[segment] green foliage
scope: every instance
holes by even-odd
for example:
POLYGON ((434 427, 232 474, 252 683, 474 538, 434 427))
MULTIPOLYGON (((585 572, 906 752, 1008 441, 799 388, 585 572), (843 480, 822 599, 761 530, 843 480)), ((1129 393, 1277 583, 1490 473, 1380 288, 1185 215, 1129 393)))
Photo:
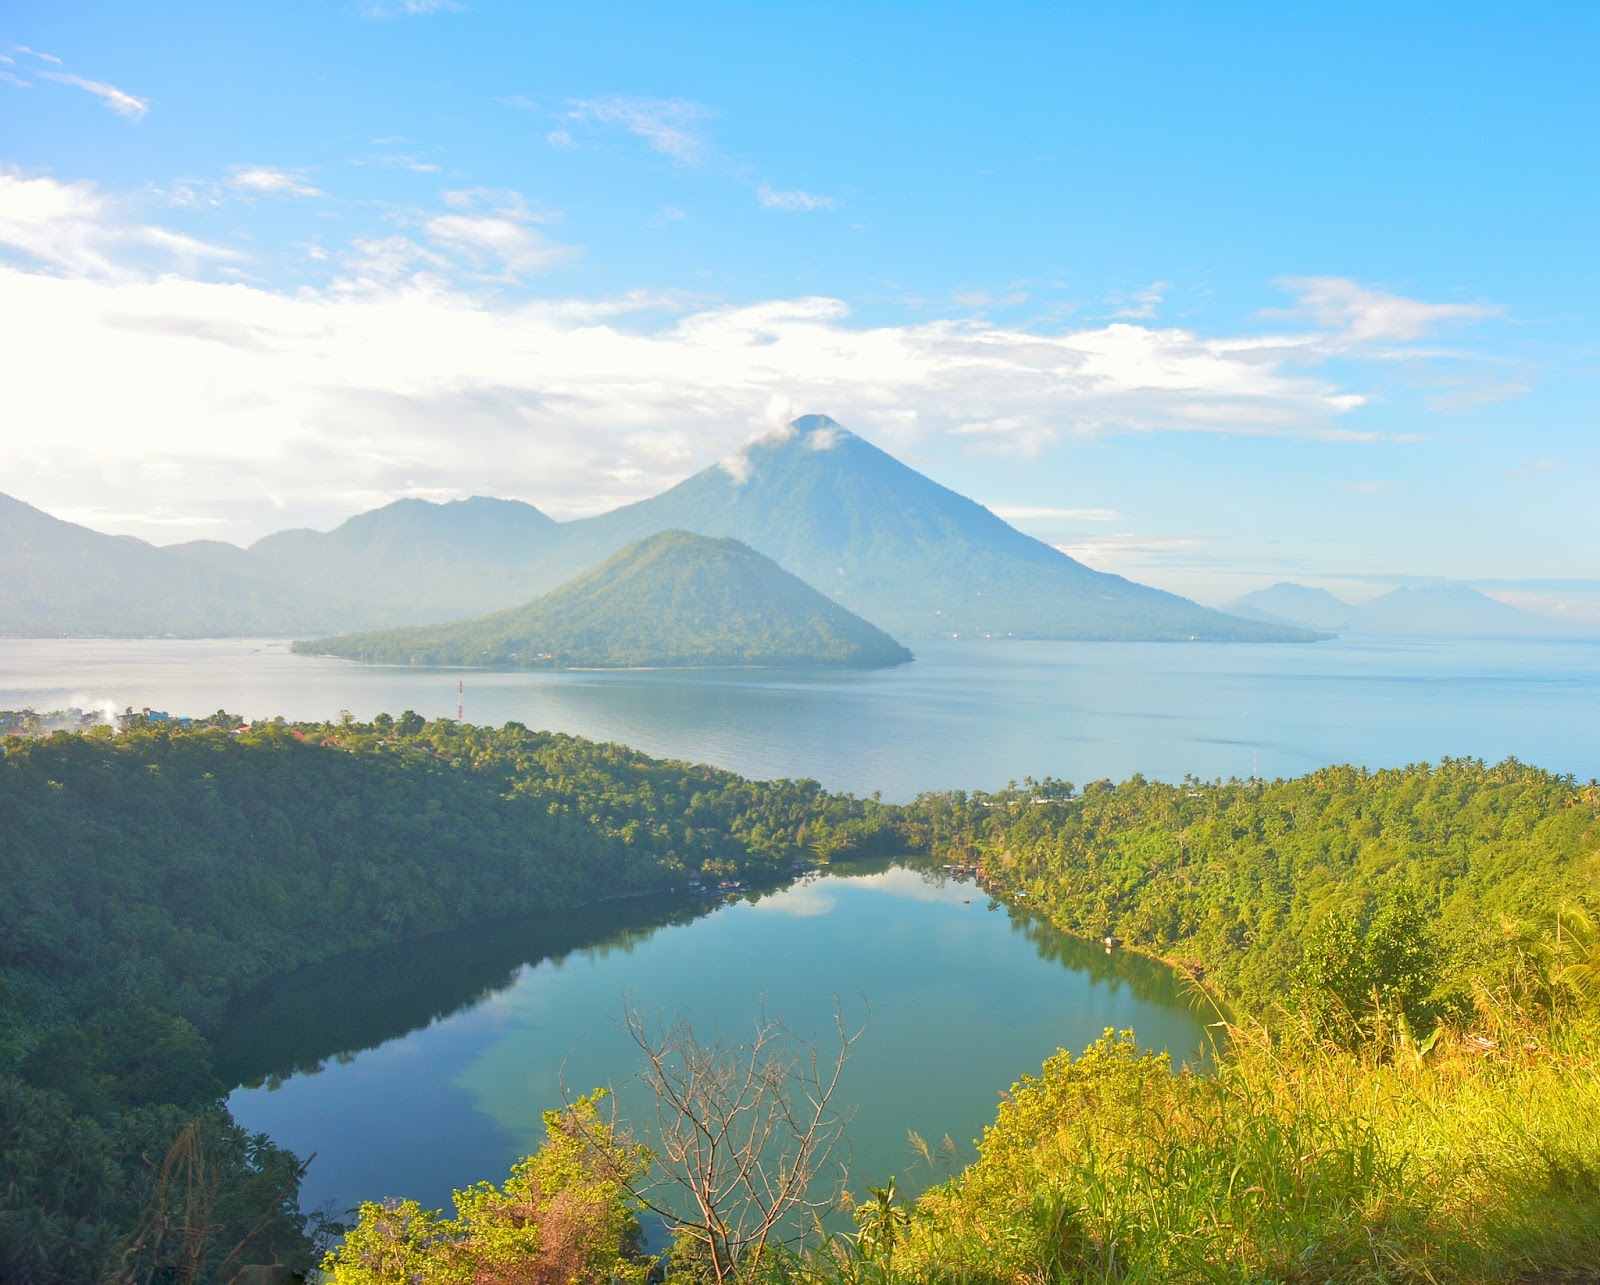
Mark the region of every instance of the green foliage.
POLYGON ((543 1115, 549 1137, 538 1152, 515 1165, 503 1187, 484 1182, 454 1194, 455 1217, 448 1219, 411 1201, 365 1204, 340 1248, 328 1254, 322 1265, 335 1285, 409 1285, 413 1282, 514 1285, 584 1285, 598 1281, 642 1285, 648 1266, 639 1251, 639 1225, 628 1191, 644 1171, 646 1151, 620 1139, 598 1110, 604 1092, 600 1092, 543 1115))
POLYGON ((523 668, 784 665, 888 666, 911 660, 911 654, 886 635, 742 543, 667 530, 631 545, 576 579, 529 604, 470 621, 358 634, 295 644, 296 650, 390 663, 517 666, 523 668))
POLYGON ((10 743, 0 765, 0 1092, 16 1108, 3 1142, 6 1174, 40 1175, 0 1186, 0 1280, 94 1280, 136 1234, 151 1196, 152 1168, 194 1119, 208 1121, 205 1152, 222 1204, 206 1235, 244 1237, 266 1215, 245 1257, 309 1265, 304 1218, 258 1175, 294 1171, 293 1157, 244 1138, 214 1104, 227 1087, 213 1073, 210 1040, 229 1001, 271 977, 361 947, 678 884, 698 873, 775 880, 806 854, 801 828, 822 818, 861 851, 892 849, 894 809, 825 792, 813 781, 754 783, 714 769, 654 760, 617 747, 510 726, 496 731, 406 715, 376 723, 264 724, 242 731, 225 715, 185 729, 162 723, 10 743))
POLYGON ((1424 1026, 1434 1011, 1460 1011, 1476 986, 1499 988, 1519 965, 1506 925, 1549 932, 1554 908, 1600 889, 1600 801, 1573 781, 1519 763, 1449 760, 1380 772, 1334 766, 1288 781, 1093 783, 1078 794, 1069 783, 1046 780, 996 793, 926 795, 906 810, 907 841, 932 851, 981 858, 1002 889, 1026 892, 1028 905, 1067 931, 1096 939, 1111 935, 1132 947, 1203 971, 1208 986, 1246 1010, 1266 1014, 1295 994, 1307 948, 1320 941, 1334 950, 1327 979, 1359 1022, 1370 1007, 1372 981, 1402 992, 1402 1009, 1424 1026), (1343 977, 1341 958, 1356 971, 1343 977))
POLYGON ((1366 1037, 1381 1041, 1393 1028, 1407 1032, 1430 1025, 1436 1014, 1430 1000, 1439 980, 1440 964, 1425 916, 1410 891, 1402 889, 1362 922, 1335 913, 1310 937, 1298 975, 1297 993, 1304 1011, 1320 1034, 1350 1045, 1366 1037))

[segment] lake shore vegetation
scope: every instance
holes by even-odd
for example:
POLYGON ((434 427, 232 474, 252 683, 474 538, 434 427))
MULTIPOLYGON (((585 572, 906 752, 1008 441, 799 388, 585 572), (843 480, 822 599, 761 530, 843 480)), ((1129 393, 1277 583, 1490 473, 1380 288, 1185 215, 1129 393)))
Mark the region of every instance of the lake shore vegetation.
MULTIPOLYGON (((306 1272, 336 1230, 296 1204, 303 1162, 228 1118, 210 1044, 229 1002, 264 981, 354 949, 610 896, 726 879, 782 881, 799 861, 912 851, 981 865, 996 899, 1074 933, 1173 961, 1215 1015, 1216 1049, 1203 1065, 1174 1068, 1124 1032, 1055 1058, 1011 1088, 972 1165, 908 1203, 890 1189, 854 1193, 859 1236, 814 1236, 805 1251, 776 1247, 736 1265, 743 1278, 802 1281, 1586 1281, 1600 1254, 1600 788, 1519 764, 1454 760, 1380 772, 1332 767, 1291 781, 1024 783, 1002 791, 932 794, 903 807, 826 792, 813 781, 764 782, 523 727, 479 728, 409 715, 370 722, 142 724, 10 741, 0 762, 0 1005, 0 1278, 15 1281, 231 1281, 246 1263, 306 1272)), ((558 1261, 635 1273, 628 1203, 611 1187, 622 1153, 572 1151, 572 1116, 555 1112, 548 1145, 500 1187, 476 1187, 454 1218, 413 1210, 459 1280, 555 1280, 558 1261)), ((326 1265, 336 1280, 406 1280, 339 1260, 394 1222, 392 1208, 370 1206, 326 1265)))

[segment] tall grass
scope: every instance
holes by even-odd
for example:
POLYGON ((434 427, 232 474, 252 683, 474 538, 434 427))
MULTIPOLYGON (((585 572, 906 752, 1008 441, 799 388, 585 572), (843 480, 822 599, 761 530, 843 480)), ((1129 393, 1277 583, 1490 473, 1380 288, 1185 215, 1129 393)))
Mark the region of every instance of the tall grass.
POLYGON ((1106 1037, 1077 1058, 1059 1057, 1013 1088, 972 1167, 919 1201, 900 1243, 869 1257, 836 1240, 808 1258, 768 1263, 766 1279, 850 1285, 944 1282, 948 1285, 1029 1285, 1036 1282, 1415 1282, 1600 1281, 1600 1060, 1593 1026, 1507 1028, 1495 1040, 1446 1034, 1425 1057, 1408 1045, 1353 1052, 1299 1037, 1276 1038, 1259 1028, 1234 1028, 1231 1048, 1213 1073, 1171 1072, 1164 1059, 1138 1053, 1129 1034, 1106 1037))

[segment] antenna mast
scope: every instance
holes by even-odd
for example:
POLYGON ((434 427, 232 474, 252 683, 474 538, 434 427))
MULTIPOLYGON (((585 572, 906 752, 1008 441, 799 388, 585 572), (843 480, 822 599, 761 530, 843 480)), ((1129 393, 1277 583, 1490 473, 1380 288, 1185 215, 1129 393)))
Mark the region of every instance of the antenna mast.
POLYGON ((464 722, 464 679, 458 681, 458 699, 457 720, 458 724, 464 722))

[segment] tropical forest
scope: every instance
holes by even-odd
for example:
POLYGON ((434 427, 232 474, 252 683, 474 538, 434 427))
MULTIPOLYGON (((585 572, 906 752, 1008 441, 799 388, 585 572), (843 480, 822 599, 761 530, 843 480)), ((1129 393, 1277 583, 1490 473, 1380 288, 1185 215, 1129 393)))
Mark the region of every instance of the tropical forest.
POLYGON ((1589 1280, 1600 1249, 1600 788, 1519 763, 1461 759, 1381 771, 1329 767, 1292 780, 1024 781, 997 792, 936 792, 898 806, 794 780, 761 781, 560 734, 404 716, 248 725, 223 713, 185 725, 152 721, 8 740, 0 770, 0 1108, 0 1277, 9 1282, 329 1280, 343 1282, 632 1280, 846 1282, 1589 1280), (595 1085, 545 1105, 545 1141, 507 1173, 486 1173, 444 1210, 375 1196, 340 1220, 298 1205, 307 1160, 233 1123, 213 1047, 227 1004, 261 982, 352 950, 629 894, 730 883, 756 890, 784 885, 799 868, 886 856, 977 868, 1004 910, 1175 968, 1209 1033, 1209 1053, 1177 1064, 1121 1030, 1017 1072, 973 1158, 910 1197, 895 1187, 820 1181, 831 1091, 861 1033, 842 1020, 837 1041, 796 1049, 777 1014, 739 1051, 631 1016, 650 1086, 681 1130, 640 1135, 595 1085), (769 1133, 738 1148, 738 1122, 770 1107, 769 1133), (725 1149, 695 1150, 708 1129, 725 1149))

